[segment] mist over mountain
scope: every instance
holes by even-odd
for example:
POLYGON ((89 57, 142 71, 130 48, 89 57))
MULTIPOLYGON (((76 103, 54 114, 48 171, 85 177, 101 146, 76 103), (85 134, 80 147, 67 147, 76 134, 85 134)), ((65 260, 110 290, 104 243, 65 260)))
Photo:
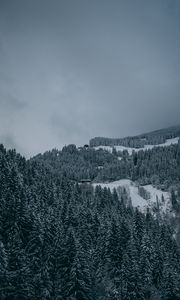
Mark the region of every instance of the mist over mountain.
POLYGON ((86 143, 91 138, 97 136, 122 137, 150 131, 178 124, 180 112, 180 62, 179 58, 180 48, 180 2, 176 0, 153 0, 149 1, 139 0, 112 0, 93 0, 89 1, 81 0, 28 0, 0 0, 0 139, 7 148, 15 148, 28 158, 52 148, 59 148, 72 143, 79 146, 86 143))

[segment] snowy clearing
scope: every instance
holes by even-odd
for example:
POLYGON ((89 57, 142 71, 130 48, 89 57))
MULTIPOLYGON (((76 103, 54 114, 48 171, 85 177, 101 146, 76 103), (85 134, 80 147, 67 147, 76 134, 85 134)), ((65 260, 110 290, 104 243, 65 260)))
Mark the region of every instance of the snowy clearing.
POLYGON ((129 197, 130 203, 131 203, 133 207, 137 207, 140 211, 145 212, 146 212, 148 207, 152 212, 153 212, 157 211, 158 207, 161 214, 166 214, 166 213, 171 211, 170 194, 167 192, 159 190, 151 185, 147 185, 141 186, 139 187, 143 187, 145 191, 147 191, 149 195, 150 196, 148 200, 146 200, 141 196, 139 195, 139 191, 138 187, 135 183, 128 179, 123 179, 121 180, 120 180, 108 183, 93 183, 94 187, 98 185, 99 185, 103 188, 109 188, 112 192, 114 188, 118 191, 118 187, 119 189, 123 187, 124 187, 129 197))
POLYGON ((158 147, 169 146, 173 144, 177 144, 179 140, 179 137, 177 137, 175 138, 167 139, 165 143, 154 145, 146 145, 142 148, 133 148, 122 146, 117 145, 113 146, 102 146, 95 147, 93 148, 97 150, 99 149, 103 149, 108 151, 112 153, 112 151, 113 147, 118 151, 122 151, 127 150, 130 156, 134 150, 136 152, 143 150, 143 151, 146 150, 153 149, 154 147, 158 147))

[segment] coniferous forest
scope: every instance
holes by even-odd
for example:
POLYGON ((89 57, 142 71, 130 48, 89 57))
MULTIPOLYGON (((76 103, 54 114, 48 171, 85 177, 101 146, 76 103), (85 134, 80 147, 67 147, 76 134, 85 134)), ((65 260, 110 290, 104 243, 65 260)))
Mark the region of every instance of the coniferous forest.
POLYGON ((180 77, 180 0, 4 0, 0 0, 0 300, 180 300, 180 77))
POLYGON ((175 300, 180 299, 180 250, 179 241, 174 237, 172 223, 152 217, 150 210, 144 214, 131 206, 127 206, 125 201, 126 195, 124 190, 120 196, 114 191, 85 183, 81 183, 84 178, 94 182, 127 178, 153 184, 167 189, 171 187, 174 214, 179 215, 179 201, 180 191, 179 187, 180 171, 180 144, 164 147, 158 147, 151 150, 131 154, 122 153, 122 160, 117 160, 117 152, 110 153, 104 150, 95 150, 91 147, 84 147, 77 149, 75 145, 66 146, 60 151, 55 149, 27 160, 14 150, 6 150, 2 144, 0 148, 0 300, 7 300, 111 300, 152 299, 175 300))

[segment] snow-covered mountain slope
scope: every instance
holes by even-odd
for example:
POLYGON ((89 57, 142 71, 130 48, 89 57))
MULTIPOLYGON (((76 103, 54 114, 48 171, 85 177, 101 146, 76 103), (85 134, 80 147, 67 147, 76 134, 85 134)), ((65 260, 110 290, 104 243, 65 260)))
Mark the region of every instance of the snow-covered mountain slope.
POLYGON ((165 215, 170 213, 172 209, 170 198, 170 194, 167 192, 159 190, 151 185, 138 186, 136 183, 128 179, 124 179, 116 181, 107 183, 93 183, 94 187, 98 185, 99 185, 103 188, 109 188, 112 192, 115 187, 119 196, 122 192, 122 188, 124 188, 125 189, 128 196, 127 203, 131 205, 136 208, 137 207, 140 211, 145 213, 147 211, 148 207, 154 215, 155 214, 160 213, 160 215, 165 215), (147 200, 142 197, 142 192, 139 191, 143 188, 143 191, 146 196, 147 200))
POLYGON ((94 147, 96 150, 101 149, 108 150, 106 151, 112 152, 113 147, 118 151, 120 151, 127 150, 129 154, 130 155, 131 155, 133 151, 137 152, 141 150, 145 150, 152 149, 155 147, 157 147, 161 146, 161 147, 165 146, 169 146, 173 144, 177 144, 179 140, 179 137, 174 137, 176 138, 167 139, 165 143, 161 144, 153 145, 146 145, 142 148, 133 148, 122 146, 117 145, 111 146, 100 146, 94 147))

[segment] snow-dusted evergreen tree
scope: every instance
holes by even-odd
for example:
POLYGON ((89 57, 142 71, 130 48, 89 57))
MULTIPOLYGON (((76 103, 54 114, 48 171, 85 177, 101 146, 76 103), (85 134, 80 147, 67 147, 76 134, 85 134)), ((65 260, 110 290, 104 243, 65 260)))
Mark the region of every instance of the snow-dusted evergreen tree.
MULTIPOLYGON (((94 189, 89 183, 82 183, 82 179, 95 180, 111 180, 123 178, 133 178, 138 181, 160 185, 165 189, 171 186, 170 190, 174 190, 177 207, 179 202, 179 144, 131 154, 124 153, 121 160, 117 159, 116 155, 103 150, 95 150, 90 147, 79 149, 73 145, 66 147, 61 151, 54 150, 27 160, 19 155, 14 151, 8 151, 0 145, 0 299, 5 300, 82 300, 86 299, 91 300, 154 299, 180 299, 180 248, 169 221, 163 224, 163 220, 154 219, 149 210, 145 215, 129 206, 127 199, 127 192, 122 190, 111 192, 108 188, 104 189, 98 186, 94 189)), ((133 144, 138 146, 138 141, 128 139, 123 142, 128 145, 133 144)), ((175 224, 178 224, 178 210, 173 210, 177 215, 175 224)))

